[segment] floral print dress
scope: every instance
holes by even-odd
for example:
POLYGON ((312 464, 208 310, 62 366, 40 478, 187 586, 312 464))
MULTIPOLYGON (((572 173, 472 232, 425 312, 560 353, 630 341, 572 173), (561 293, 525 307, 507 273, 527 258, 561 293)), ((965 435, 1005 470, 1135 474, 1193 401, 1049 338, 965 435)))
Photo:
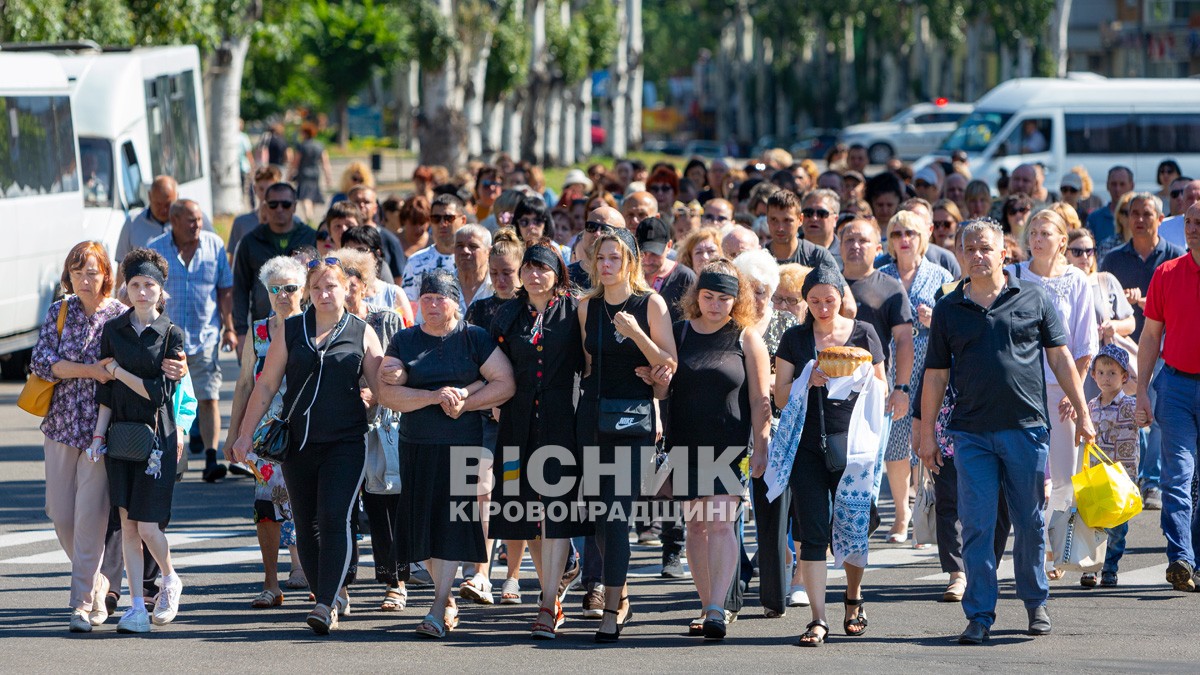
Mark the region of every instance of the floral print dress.
MULTIPOLYGON (((296 545, 295 527, 289 497, 280 467, 264 460, 256 460, 254 464, 256 469, 255 504, 254 512, 255 522, 281 522, 281 545, 289 547, 296 545)), ((270 342, 268 318, 254 322, 252 326, 253 346, 256 358, 255 373, 256 382, 261 373, 270 342)), ((283 396, 286 386, 284 382, 272 401, 267 413, 260 422, 260 426, 281 413, 283 396)))

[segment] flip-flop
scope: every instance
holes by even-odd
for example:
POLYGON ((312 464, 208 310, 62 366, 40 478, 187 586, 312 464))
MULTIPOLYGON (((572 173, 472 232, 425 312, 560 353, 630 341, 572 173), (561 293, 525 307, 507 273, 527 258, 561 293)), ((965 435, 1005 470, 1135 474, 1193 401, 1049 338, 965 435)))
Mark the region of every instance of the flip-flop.
POLYGON ((281 606, 284 600, 284 596, 282 592, 270 590, 263 590, 252 602, 250 606, 253 608, 260 609, 281 606))

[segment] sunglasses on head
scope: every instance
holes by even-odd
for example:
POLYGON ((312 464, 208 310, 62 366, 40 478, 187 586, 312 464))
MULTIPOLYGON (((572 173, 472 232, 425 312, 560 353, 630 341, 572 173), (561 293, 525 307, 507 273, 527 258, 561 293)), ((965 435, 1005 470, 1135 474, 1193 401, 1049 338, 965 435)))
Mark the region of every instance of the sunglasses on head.
POLYGON ((275 295, 279 294, 281 291, 286 294, 293 294, 300 290, 301 286, 297 284, 288 284, 284 285, 277 285, 267 286, 270 294, 275 295))
POLYGON ((294 206, 295 202, 291 200, 271 200, 266 202, 269 209, 289 209, 294 206))
POLYGON ((819 209, 818 208, 808 207, 801 210, 803 216, 807 218, 816 217, 820 219, 828 218, 831 214, 831 212, 823 208, 819 209))
POLYGON ((591 233, 602 231, 609 229, 613 229, 612 226, 606 223, 597 221, 585 221, 585 231, 591 233))
POLYGON ((320 258, 310 260, 307 264, 308 269, 314 269, 322 264, 333 266, 341 266, 341 262, 338 258, 332 257, 327 257, 322 259, 320 258))

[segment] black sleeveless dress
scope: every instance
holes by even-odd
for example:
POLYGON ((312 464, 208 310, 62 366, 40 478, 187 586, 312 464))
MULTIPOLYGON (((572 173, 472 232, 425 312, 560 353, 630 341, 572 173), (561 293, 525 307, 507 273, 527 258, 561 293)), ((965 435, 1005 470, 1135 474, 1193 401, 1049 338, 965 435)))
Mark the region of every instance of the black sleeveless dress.
POLYGON ((293 453, 301 451, 307 443, 363 442, 368 424, 365 407, 359 393, 359 381, 362 374, 364 336, 368 325, 361 319, 346 312, 341 323, 332 330, 324 345, 314 344, 311 339, 316 333, 315 312, 311 309, 285 321, 285 339, 288 350, 285 378, 288 386, 283 398, 283 414, 289 414, 291 449, 293 453))
POLYGON ((672 424, 667 444, 671 460, 677 470, 684 459, 687 463, 686 490, 680 489, 683 476, 674 475, 674 499, 688 500, 711 495, 740 495, 748 479, 741 466, 750 441, 751 425, 748 380, 741 341, 743 329, 731 321, 710 335, 695 331, 688 320, 675 323, 673 332, 679 352, 678 367, 672 379, 669 407, 672 424), (701 471, 700 459, 707 455, 709 463, 728 451, 734 453, 728 462, 733 478, 711 470, 701 471))

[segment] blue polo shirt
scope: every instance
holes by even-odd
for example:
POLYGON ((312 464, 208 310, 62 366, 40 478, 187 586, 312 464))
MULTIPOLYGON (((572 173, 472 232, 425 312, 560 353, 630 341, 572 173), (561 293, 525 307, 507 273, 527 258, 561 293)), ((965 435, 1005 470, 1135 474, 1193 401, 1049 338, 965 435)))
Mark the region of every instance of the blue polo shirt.
POLYGON ((1086 226, 1092 232, 1094 239, 1097 244, 1111 238, 1115 233, 1115 221, 1113 209, 1113 204, 1109 203, 1103 207, 1096 209, 1089 214, 1087 219, 1086 226))
MULTIPOLYGON (((1124 289, 1139 288, 1145 297, 1148 292, 1150 283, 1156 269, 1162 264, 1185 254, 1185 250, 1159 236, 1159 242, 1144 261, 1130 241, 1114 249, 1105 256, 1100 266, 1101 271, 1113 274, 1124 289)), ((1134 306, 1135 330, 1131 336, 1134 341, 1139 339, 1145 319, 1141 306, 1134 306)))
POLYGON ((1047 412, 1043 361, 1044 349, 1067 345, 1067 337, 1060 318, 1049 296, 1038 285, 1022 283, 1006 273, 1007 284, 991 307, 985 309, 966 296, 969 280, 940 300, 934 307, 925 366, 930 369, 950 369, 953 364, 957 397, 949 429, 977 433, 1050 426, 1047 412))
POLYGON ((201 230, 199 244, 189 264, 185 265, 170 231, 150 241, 147 247, 160 253, 168 261, 168 273, 165 286, 168 296, 165 313, 184 332, 184 350, 188 356, 212 351, 220 339, 220 316, 218 290, 233 287, 233 277, 223 240, 216 234, 201 230))

